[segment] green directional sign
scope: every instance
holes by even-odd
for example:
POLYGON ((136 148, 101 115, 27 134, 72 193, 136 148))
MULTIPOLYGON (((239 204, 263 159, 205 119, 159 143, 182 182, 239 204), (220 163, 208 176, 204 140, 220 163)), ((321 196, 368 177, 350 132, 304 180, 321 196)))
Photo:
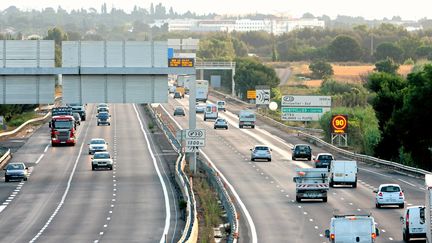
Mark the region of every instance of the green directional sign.
POLYGON ((292 108, 294 107, 282 107, 282 113, 323 113, 323 108, 316 107, 310 108, 306 107, 302 108, 304 107, 299 108, 301 107, 292 108))

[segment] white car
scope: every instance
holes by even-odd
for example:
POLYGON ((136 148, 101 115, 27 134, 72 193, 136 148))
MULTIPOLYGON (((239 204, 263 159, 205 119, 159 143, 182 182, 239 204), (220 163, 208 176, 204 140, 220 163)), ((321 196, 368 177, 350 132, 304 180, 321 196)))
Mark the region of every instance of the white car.
POLYGON ((197 103, 196 106, 196 113, 204 113, 206 108, 206 104, 204 103, 197 103))
POLYGON ((113 168, 113 160, 112 160, 110 155, 109 152, 95 152, 93 157, 91 161, 92 170, 94 170, 97 168, 104 167, 109 169, 110 170, 114 169, 113 168))
POLYGON ((375 201, 376 205, 376 208, 380 208, 381 206, 388 205, 396 205, 400 207, 398 208, 404 208, 404 203, 405 199, 403 190, 401 188, 398 184, 381 184, 378 189, 373 191, 376 193, 375 201))
POLYGON ((257 145, 253 148, 249 150, 251 150, 251 161, 255 161, 257 159, 264 159, 268 161, 271 161, 271 151, 272 151, 268 146, 262 145, 257 145))
POLYGON ((93 154, 96 152, 100 152, 107 151, 107 146, 108 144, 104 139, 100 138, 95 138, 91 139, 90 143, 88 143, 88 147, 89 151, 88 152, 89 154, 93 154))

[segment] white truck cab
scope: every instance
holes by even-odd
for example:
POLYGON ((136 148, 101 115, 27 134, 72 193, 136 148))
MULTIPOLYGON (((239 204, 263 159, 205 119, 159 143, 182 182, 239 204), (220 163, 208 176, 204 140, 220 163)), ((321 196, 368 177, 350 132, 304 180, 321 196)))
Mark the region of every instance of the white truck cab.
POLYGON ((325 236, 333 243, 373 243, 379 235, 379 230, 380 229, 376 228, 374 218, 370 215, 356 215, 335 215, 331 218, 330 225, 330 229, 325 230, 325 236))
POLYGON ((330 169, 330 187, 332 187, 337 184, 348 185, 352 185, 353 189, 357 187, 357 174, 358 172, 357 161, 338 160, 334 160, 331 162, 330 169))

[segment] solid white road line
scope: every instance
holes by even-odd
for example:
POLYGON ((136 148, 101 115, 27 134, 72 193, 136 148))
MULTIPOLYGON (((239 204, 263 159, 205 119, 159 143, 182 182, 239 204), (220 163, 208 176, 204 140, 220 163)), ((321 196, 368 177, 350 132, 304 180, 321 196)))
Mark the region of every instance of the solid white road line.
POLYGON ((157 162, 157 161, 153 152, 150 145, 150 142, 144 128, 143 122, 142 122, 135 104, 133 104, 133 107, 135 112, 143 134, 149 151, 156 171, 162 186, 165 202, 165 209, 166 213, 165 224, 164 230, 160 240, 160 243, 164 243, 165 241, 165 235, 167 235, 170 227, 170 217, 171 219, 170 205, 169 198, 166 185, 158 167, 157 162))
MULTIPOLYGON (((224 182, 228 186, 230 190, 233 194, 245 215, 251 230, 252 236, 252 243, 257 243, 258 241, 256 228, 251 216, 248 210, 238 194, 234 188, 229 182, 223 174, 219 170, 206 154, 201 150, 200 149, 200 154, 202 154, 217 172, 224 182)), ((165 108, 164 106, 160 105, 162 108, 168 115, 172 121, 174 121, 178 128, 183 129, 182 127, 174 118, 165 108)))
POLYGON ((38 233, 38 234, 31 239, 30 242, 31 243, 35 242, 42 234, 49 225, 54 218, 57 214, 63 205, 70 189, 72 180, 78 164, 78 162, 82 153, 82 152, 84 144, 83 142, 80 148, 79 153, 75 161, 74 166, 70 175, 69 178, 66 189, 63 195, 61 200, 56 209, 42 228, 38 233))
POLYGON ((35 163, 36 164, 38 164, 44 156, 46 154, 41 154, 40 156, 35 163))

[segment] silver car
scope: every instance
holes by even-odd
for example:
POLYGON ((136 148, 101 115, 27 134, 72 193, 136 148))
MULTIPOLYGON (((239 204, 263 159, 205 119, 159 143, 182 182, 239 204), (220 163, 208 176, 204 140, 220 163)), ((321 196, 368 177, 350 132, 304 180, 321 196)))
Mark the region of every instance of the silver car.
POLYGON ((108 144, 104 139, 100 138, 93 138, 88 144, 89 154, 93 154, 96 152, 107 151, 107 146, 108 144))
POLYGON ((263 159, 269 161, 271 161, 271 151, 272 151, 268 146, 262 145, 257 145, 253 148, 249 150, 251 150, 251 161, 255 161, 257 159, 263 159))
POLYGON ((28 177, 28 169, 26 165, 24 163, 20 162, 16 162, 14 163, 10 163, 4 168, 5 172, 5 182, 9 182, 11 180, 22 180, 27 181, 28 177))
POLYGON ((94 170, 97 168, 103 167, 108 169, 111 170, 113 169, 113 160, 112 160, 110 155, 109 152, 96 152, 93 157, 91 161, 92 170, 94 170))

